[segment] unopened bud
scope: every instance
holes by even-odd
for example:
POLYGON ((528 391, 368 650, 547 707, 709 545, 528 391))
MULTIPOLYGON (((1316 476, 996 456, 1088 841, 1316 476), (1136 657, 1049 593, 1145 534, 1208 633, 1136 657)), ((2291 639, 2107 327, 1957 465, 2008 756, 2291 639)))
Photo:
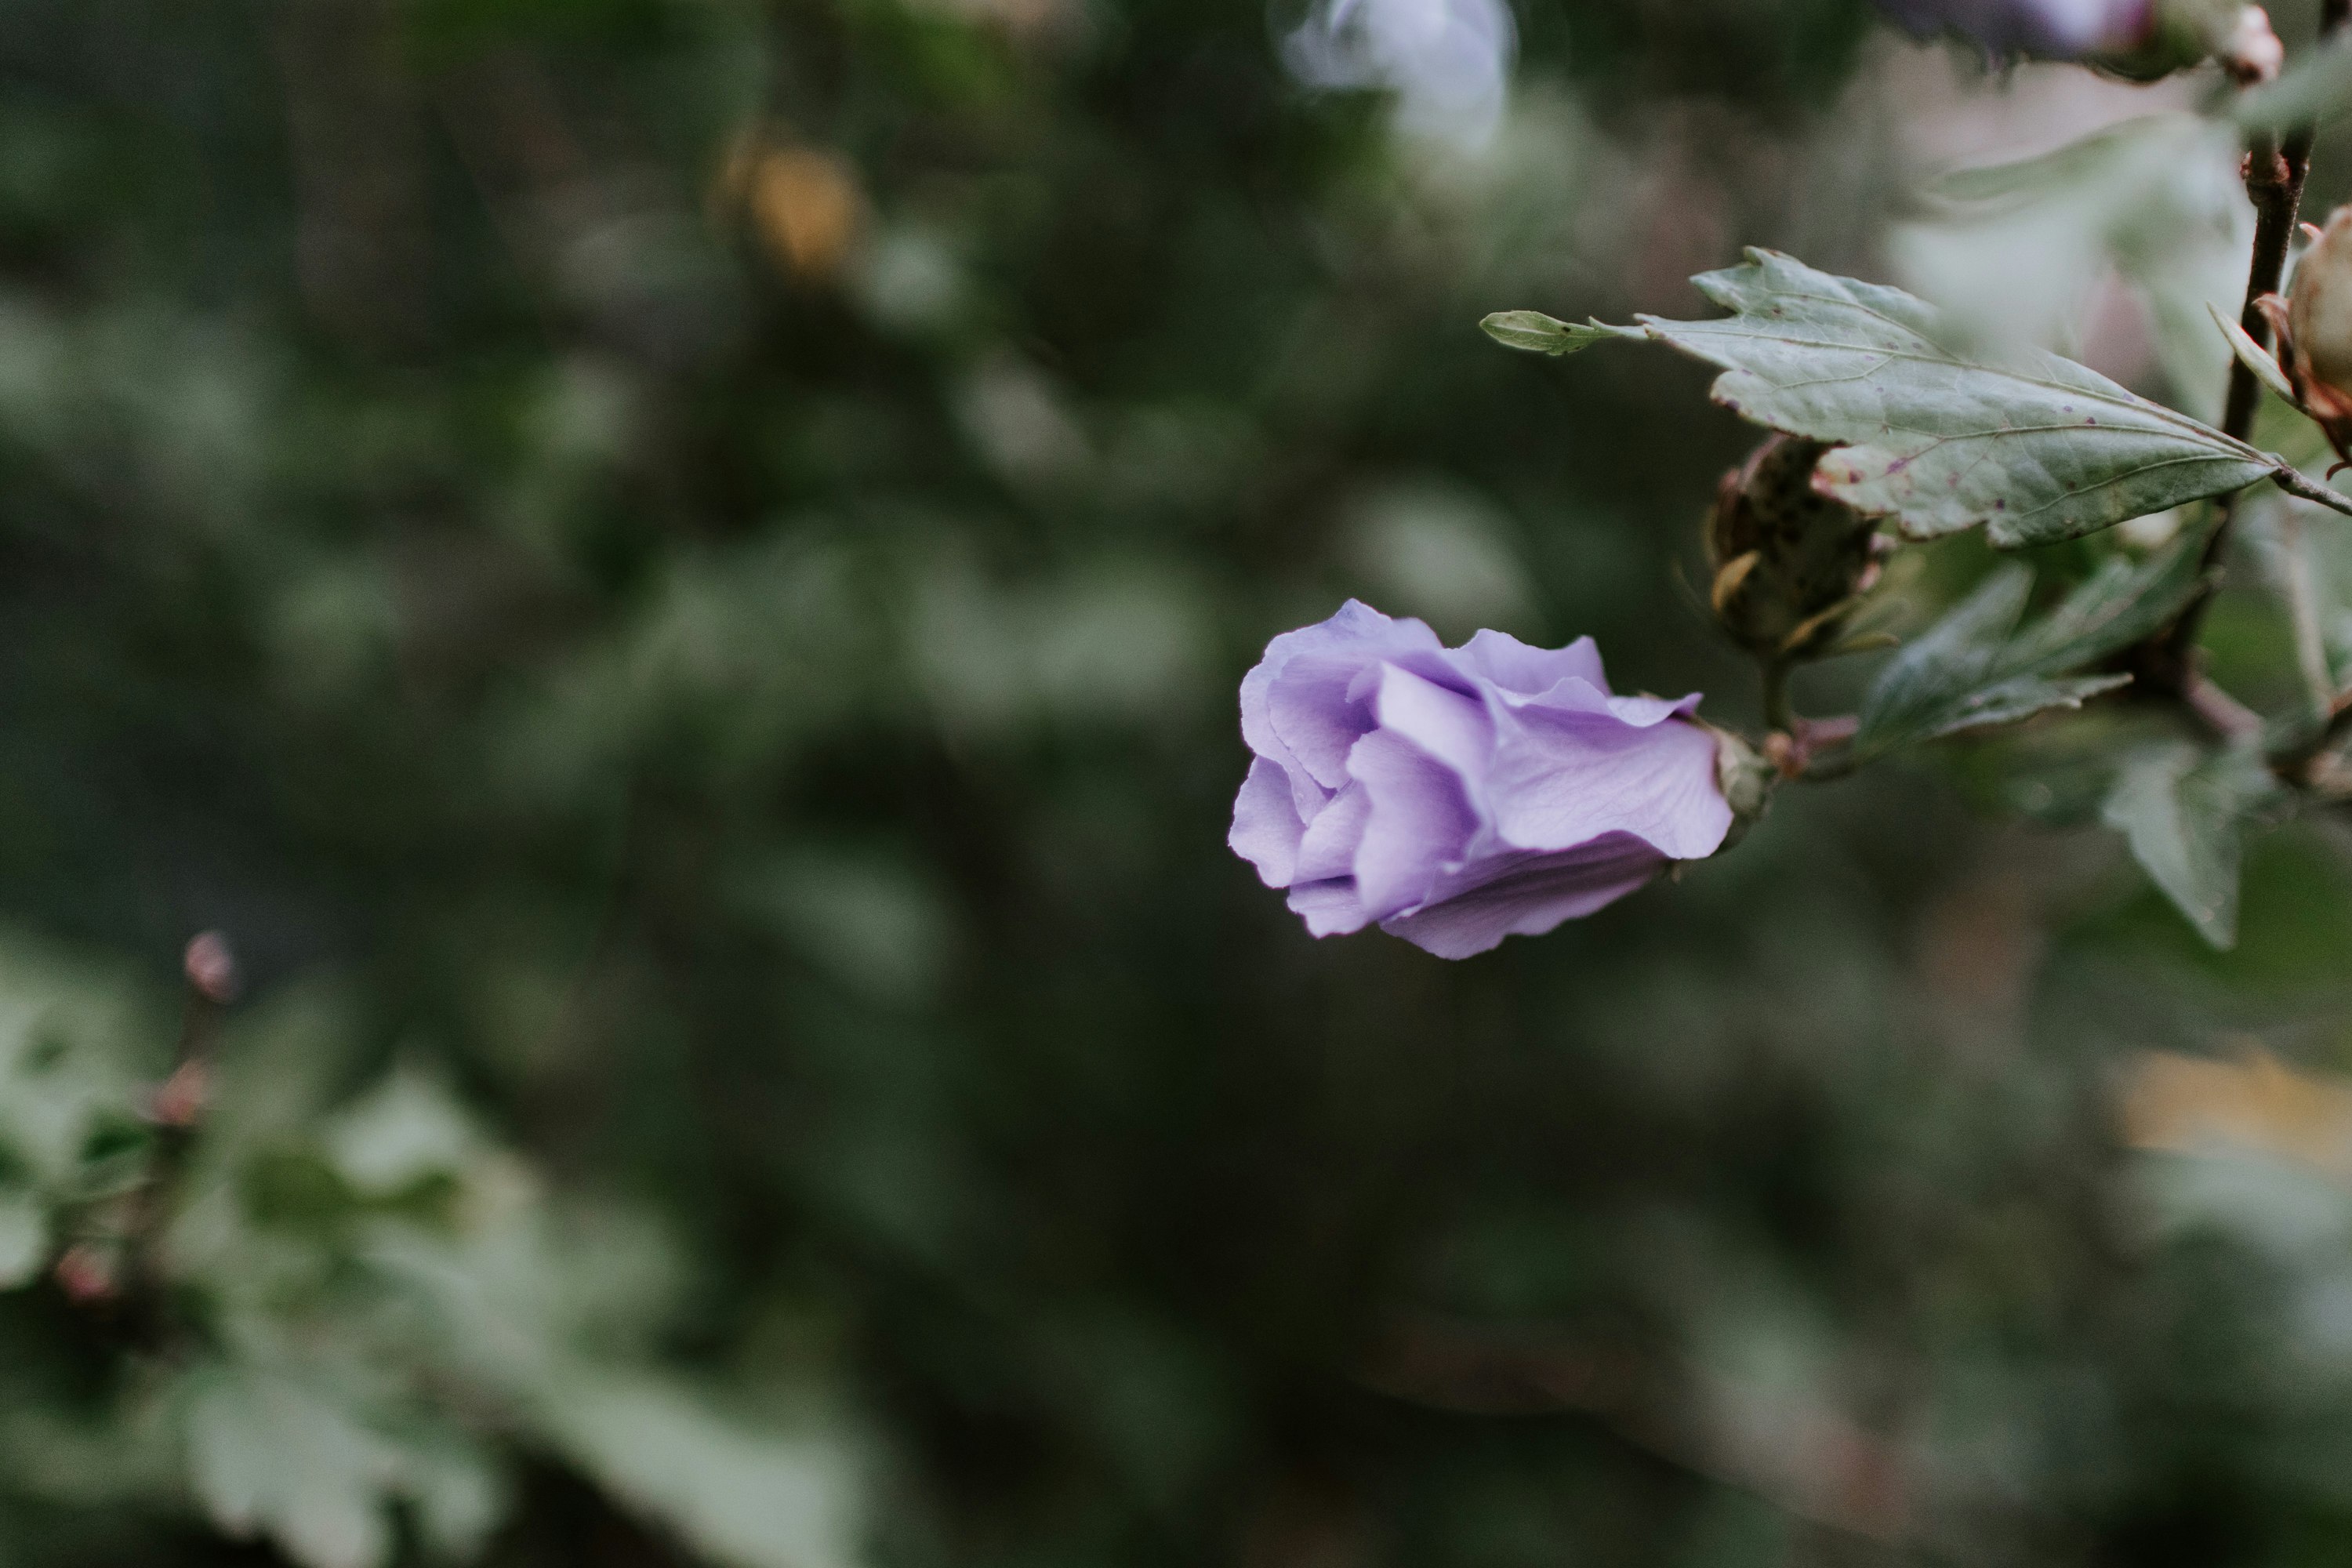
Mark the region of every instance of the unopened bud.
POLYGON ((184 954, 184 973, 188 984, 204 998, 224 1005, 236 998, 241 984, 234 953, 223 933, 210 930, 194 937, 188 944, 184 954))
POLYGON ((2296 266, 2287 300, 2267 295, 2259 302, 2280 337, 2279 358, 2304 411, 2320 426, 2341 458, 2352 463, 2352 206, 2339 207, 2296 266))
POLYGON ((1876 576, 1875 522, 1813 489, 1814 468, 1828 447, 1819 443, 1777 434, 1723 479, 1706 529, 1712 577, 1709 598, 1717 618, 1739 645, 1760 657, 1784 659, 1814 657, 1830 647, 1876 576))

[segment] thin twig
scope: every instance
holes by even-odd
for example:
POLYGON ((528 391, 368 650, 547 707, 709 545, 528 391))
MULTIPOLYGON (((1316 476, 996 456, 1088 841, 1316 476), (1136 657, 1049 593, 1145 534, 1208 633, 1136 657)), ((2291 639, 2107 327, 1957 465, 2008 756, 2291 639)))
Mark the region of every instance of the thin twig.
MULTIPOLYGON (((2272 475, 2273 482, 2291 494, 2347 515, 2352 515, 2352 499, 2330 487, 2311 480, 2290 465, 2282 464, 2272 475)), ((2211 556, 2209 542, 2207 566, 2210 570, 2218 563, 2211 556)))
POLYGON ((1789 689, 1790 665, 1786 659, 1771 658, 1762 662, 1762 699, 1765 723, 1769 731, 1793 735, 1799 722, 1794 715, 1789 689))
POLYGON ((2191 712, 2221 739, 2232 742, 2250 741, 2262 735, 2265 726, 2260 714, 2240 702, 2200 671, 2191 670, 2187 673, 2179 695, 2191 712))

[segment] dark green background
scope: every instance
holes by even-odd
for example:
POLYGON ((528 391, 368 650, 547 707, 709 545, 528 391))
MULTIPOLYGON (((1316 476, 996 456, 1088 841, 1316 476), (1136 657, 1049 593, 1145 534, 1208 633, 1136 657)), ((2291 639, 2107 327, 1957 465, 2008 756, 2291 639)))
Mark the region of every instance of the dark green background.
MULTIPOLYGON (((1753 716, 1752 679, 1690 608, 1698 512, 1752 434, 1704 403, 1705 373, 1662 354, 1603 350, 1564 365, 1503 353, 1474 329, 1488 310, 1690 310, 1682 275, 1761 242, 1869 274, 1902 177, 1857 75, 1895 47, 1844 0, 1550 0, 1522 10, 1521 119, 1484 174, 1392 142, 1377 99, 1303 94, 1256 0, 1103 0, 1028 29, 898 0, 16 0, 0 12, 0 917, 61 949, 125 961, 163 989, 192 931, 225 929, 247 963, 249 1006, 330 976, 356 998, 355 1088, 403 1050, 436 1061, 558 1187, 650 1201, 691 1243, 698 1285, 663 1353, 713 1378, 789 1362, 836 1388, 873 1451, 876 1563, 1278 1565, 2321 1563, 2352 1542, 2352 1364, 2288 1309, 2327 1280, 2218 1229, 2158 1232, 2110 1095, 2124 1053, 2251 1032, 2312 1066, 2343 1053, 2347 870, 2325 831, 2299 827, 2256 856, 2242 953, 2210 958, 2096 831, 2009 822, 1989 769, 1895 773, 1791 797, 1737 854, 1555 935, 1450 966, 1380 935, 1315 944, 1222 842, 1244 756, 1232 693, 1265 639, 1360 593, 1467 634, 1391 555, 1454 518, 1525 569, 1515 633, 1597 637, 1622 689, 1706 689, 1719 721, 1753 716), (795 273, 719 179, 746 129, 844 160, 866 218, 840 264, 795 273)), ((90 1511, 36 1498, 0 1512, 5 1563, 256 1562, 170 1504, 90 1511)), ((500 1563, 691 1561, 555 1461, 532 1455, 500 1563)), ((47 1288, 0 1354, 103 1382, 113 1352, 47 1288)))

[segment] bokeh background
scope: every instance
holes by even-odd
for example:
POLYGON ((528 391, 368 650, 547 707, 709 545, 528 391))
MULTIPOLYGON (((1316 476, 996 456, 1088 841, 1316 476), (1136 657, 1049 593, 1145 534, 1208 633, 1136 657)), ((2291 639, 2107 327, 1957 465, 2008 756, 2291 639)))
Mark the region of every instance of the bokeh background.
MULTIPOLYGON (((1718 722, 1754 721, 1752 676, 1693 609, 1699 513, 1755 434, 1706 402, 1702 368, 1630 348, 1556 363, 1501 351, 1475 330, 1490 310, 1696 311, 1687 277, 1758 243, 1970 304, 2193 408, 2216 400, 2226 360, 2184 301, 2236 298, 2246 216, 2228 147, 2137 132, 2062 179, 1940 200, 1930 181, 2208 99, 2201 77, 2140 89, 1905 38, 1855 0, 1381 0, 1315 8, 1226 0, 14 0, 0 21, 0 1563, 979 1567, 2322 1563, 2352 1550, 2352 858, 2327 821, 2284 829, 2252 854, 2240 950, 2210 954, 2130 868, 2063 741, 1973 748, 1789 797, 1737 852, 1554 935, 1451 966, 1381 935, 1316 944, 1223 843, 1244 760, 1233 692, 1266 638, 1359 595, 1454 636, 1598 637, 1621 689, 1703 690, 1718 722), (211 929, 239 956, 210 1104, 189 1141, 144 1131, 136 1112, 182 1034, 182 945, 211 929)), ((2216 669, 2248 695, 2292 687, 2257 527, 2213 625, 2216 669)), ((1986 562, 1970 541, 1913 556, 1897 584, 1925 612, 1986 562)), ((2352 146, 2327 140, 2313 205, 2352 189, 2352 146)), ((1869 661, 1809 679, 1816 711, 1850 701, 1869 661)))

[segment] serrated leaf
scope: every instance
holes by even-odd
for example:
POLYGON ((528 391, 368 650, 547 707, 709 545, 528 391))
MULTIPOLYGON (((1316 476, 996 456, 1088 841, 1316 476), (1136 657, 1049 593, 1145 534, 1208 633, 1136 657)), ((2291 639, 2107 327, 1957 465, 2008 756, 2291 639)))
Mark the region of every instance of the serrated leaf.
POLYGON ((2243 837, 2250 821, 2280 795, 2280 787, 2257 750, 2241 748, 2208 754, 2186 742, 2143 750, 2126 761, 2102 810, 2103 821, 2125 836, 2137 862, 2206 941, 2219 950, 2235 945, 2243 837))
POLYGON ((2120 557, 2108 560, 2055 609, 2011 641, 2003 666, 2023 673, 2048 675, 2080 669, 2115 656, 2168 626, 2198 594, 2208 579, 2203 563, 2207 531, 2189 529, 2138 565, 2120 557))
POLYGON ((1716 401, 1764 426, 1836 445, 1816 469, 1816 487, 1868 514, 1896 517, 1906 534, 1927 539, 1984 524, 1996 545, 2011 547, 2074 538, 2194 500, 2231 492, 2277 472, 2277 460, 2194 419, 2140 397, 2088 368, 2036 349, 1999 356, 1971 349, 1933 307, 1899 289, 1831 276, 1776 252, 1750 249, 1747 265, 1694 279, 1709 299, 1735 313, 1708 322, 1639 318, 1648 334, 1727 371, 1713 388, 1716 401))
POLYGON ((1511 310, 1490 314, 1480 321, 1481 328, 1497 342, 1510 348, 1558 356, 1567 354, 1611 339, 1645 336, 1640 330, 1608 326, 1597 321, 1582 324, 1565 322, 1542 312, 1531 310, 1511 310))
POLYGON ((1857 756, 1871 756, 1938 733, 1950 715, 1975 693, 2000 683, 2005 676, 1999 664, 2000 652, 2021 614, 2031 589, 2032 574, 2020 565, 1996 571, 1969 596, 1886 664, 1865 695, 1853 747, 1857 756))
POLYGON ((1969 730, 2015 722, 2056 709, 2079 709, 2086 700, 2130 684, 2129 675, 2051 679, 2021 675, 1966 695, 1937 723, 1918 738, 1934 740, 1969 730))
POLYGON ((2017 627, 2031 592, 2032 574, 2022 566, 2003 567, 1886 666, 1865 695, 1853 749, 1858 759, 1977 728, 2016 721, 2051 709, 2077 707, 2090 698, 2128 684, 2125 675, 2070 675, 2114 655, 2169 623, 2202 584, 2202 533, 2186 534, 2146 563, 2111 560, 2051 613, 2021 631, 2017 627))

